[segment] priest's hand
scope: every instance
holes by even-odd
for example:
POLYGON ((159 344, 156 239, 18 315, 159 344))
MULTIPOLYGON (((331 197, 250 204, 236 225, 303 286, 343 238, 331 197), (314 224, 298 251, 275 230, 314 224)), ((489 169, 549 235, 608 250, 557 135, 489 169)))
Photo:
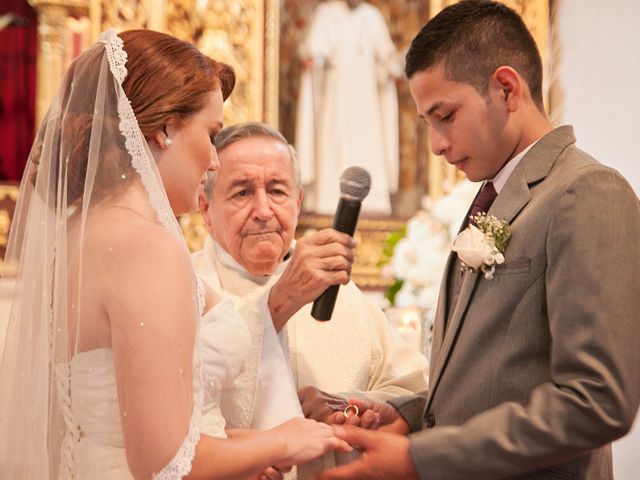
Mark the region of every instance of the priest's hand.
POLYGON ((409 452, 409 440, 407 436, 385 432, 368 430, 348 425, 342 426, 334 425, 335 435, 362 451, 362 455, 352 462, 333 469, 323 470, 317 478, 321 480, 338 480, 355 479, 362 480, 383 478, 389 480, 417 480, 418 476, 409 452))
MULTIPOLYGON (((371 408, 360 410, 359 405, 364 405, 368 400, 363 400, 353 399, 348 402, 344 397, 322 391, 313 386, 307 386, 298 390, 298 395, 305 417, 310 418, 330 424, 347 424, 369 429, 377 429, 380 422, 380 415, 377 410, 371 408)), ((384 404, 380 404, 377 408, 385 411, 384 404)), ((376 404, 379 402, 366 403, 368 405, 376 404)), ((395 409, 389 405, 388 405, 394 413, 395 409)))
POLYGON ((347 399, 341 396, 327 393, 313 386, 309 385, 298 390, 298 395, 304 416, 307 418, 326 423, 328 423, 328 419, 333 416, 334 413, 339 412, 344 415, 343 413, 348 404, 347 399))
POLYGON ((354 258, 355 240, 347 234, 339 232, 333 229, 325 229, 302 238, 297 243, 291 259, 279 280, 275 283, 270 292, 268 304, 275 328, 279 332, 289 318, 294 314, 304 305, 313 301, 325 291, 331 285, 348 283, 354 258))
POLYGON ((378 429, 382 431, 403 435, 407 435, 410 431, 409 425, 399 413, 391 404, 364 398, 350 398, 348 404, 353 407, 349 410, 357 411, 357 415, 351 415, 349 411, 346 416, 344 412, 337 412, 333 414, 327 419, 327 423, 334 424, 345 424, 357 426, 367 429, 378 429))

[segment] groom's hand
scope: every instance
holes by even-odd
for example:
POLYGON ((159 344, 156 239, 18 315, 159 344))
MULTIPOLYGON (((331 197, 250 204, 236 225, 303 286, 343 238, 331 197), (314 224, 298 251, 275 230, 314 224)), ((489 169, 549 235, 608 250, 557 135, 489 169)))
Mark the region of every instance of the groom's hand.
POLYGON ((332 469, 323 470, 317 478, 319 480, 338 480, 355 479, 362 480, 383 478, 387 480, 417 480, 418 476, 409 451, 409 440, 407 436, 378 431, 372 431, 347 425, 343 426, 334 425, 334 431, 336 436, 355 446, 364 453, 351 463, 332 469))

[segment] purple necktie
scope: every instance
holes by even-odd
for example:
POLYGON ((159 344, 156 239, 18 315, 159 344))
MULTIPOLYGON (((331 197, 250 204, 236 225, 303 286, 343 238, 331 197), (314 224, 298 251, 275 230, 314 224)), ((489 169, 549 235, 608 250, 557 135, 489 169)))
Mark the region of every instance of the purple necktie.
POLYGON ((471 218, 466 220, 475 226, 475 221, 471 219, 481 212, 487 213, 491 206, 497 196, 497 191, 496 191, 492 181, 487 181, 480 192, 473 201, 469 215, 471 218))

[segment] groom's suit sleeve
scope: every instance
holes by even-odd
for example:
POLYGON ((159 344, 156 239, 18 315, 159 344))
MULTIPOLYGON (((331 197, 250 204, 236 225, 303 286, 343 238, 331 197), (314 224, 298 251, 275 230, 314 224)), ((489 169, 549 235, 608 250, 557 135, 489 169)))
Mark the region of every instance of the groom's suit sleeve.
MULTIPOLYGON (((544 282, 540 311, 524 313, 548 330, 551 340, 549 381, 536 386, 525 403, 503 401, 457 426, 440 426, 409 435, 411 456, 422 479, 504 478, 563 464, 569 465, 578 456, 592 450, 592 461, 606 450, 596 450, 627 433, 631 427, 640 402, 640 294, 640 204, 631 187, 615 171, 593 164, 574 170, 571 180, 563 180, 563 190, 554 199, 554 204, 542 205, 548 210, 545 252, 545 268, 539 281, 544 282)), ((412 432, 416 430, 415 416, 418 404, 416 399, 398 406, 405 418, 411 417, 412 432)), ((589 464, 589 474, 575 478, 610 478, 610 472, 602 476, 594 475, 589 464)), ((460 388, 464 388, 465 378, 460 378, 460 388)), ((469 321, 479 319, 469 314, 469 321)))
POLYGON ((419 432, 422 428, 422 418, 425 410, 427 398, 427 392, 423 392, 415 395, 398 397, 390 400, 387 402, 395 407, 407 423, 411 433, 419 432))

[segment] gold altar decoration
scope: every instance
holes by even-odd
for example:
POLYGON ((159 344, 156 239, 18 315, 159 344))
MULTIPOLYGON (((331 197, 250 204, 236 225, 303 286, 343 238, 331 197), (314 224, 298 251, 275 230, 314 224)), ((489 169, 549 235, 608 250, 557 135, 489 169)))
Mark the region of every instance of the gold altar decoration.
POLYGON ((230 124, 253 120, 262 120, 277 128, 278 80, 277 76, 279 27, 279 4, 276 0, 29 0, 38 13, 39 44, 37 74, 37 102, 36 123, 39 125, 54 94, 58 83, 71 61, 97 38, 100 32, 113 27, 120 31, 128 29, 145 28, 166 32, 196 45, 206 53, 233 66, 238 76, 235 91, 225 106, 225 123, 230 124))
POLYGON ((10 227, 18 195, 18 184, 0 184, 0 272, 2 272, 4 258, 8 241, 10 227))
POLYGON ((36 103, 36 126, 40 124, 52 99, 58 84, 69 62, 68 56, 70 39, 69 34, 76 18, 87 18, 89 11, 89 0, 28 0, 37 12, 38 16, 38 27, 39 45, 37 54, 36 103))
MULTIPOLYGON (((384 260, 382 246, 389 234, 401 229, 405 225, 405 221, 400 219, 391 219, 364 217, 359 219, 354 237, 357 243, 355 250, 355 260, 352 270, 352 277, 354 281, 360 288, 371 289, 385 289, 393 283, 393 279, 382 276, 379 263, 384 260)), ((322 215, 308 215, 301 215, 296 231, 296 238, 323 229, 331 227, 333 218, 322 215)))

